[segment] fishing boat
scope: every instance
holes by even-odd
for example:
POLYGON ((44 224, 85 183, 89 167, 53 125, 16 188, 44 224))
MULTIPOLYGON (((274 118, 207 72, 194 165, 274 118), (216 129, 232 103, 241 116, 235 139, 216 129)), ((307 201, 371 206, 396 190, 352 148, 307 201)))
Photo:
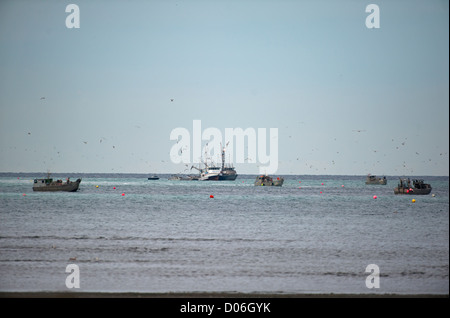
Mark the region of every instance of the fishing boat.
POLYGON ((283 182, 284 182, 284 178, 281 177, 277 177, 276 180, 273 180, 273 178, 267 175, 259 175, 261 176, 257 176, 255 181, 254 184, 256 186, 282 186, 283 182))
POLYGON ((394 193, 397 194, 419 195, 426 195, 430 193, 431 193, 432 188, 430 184, 426 184, 423 180, 419 179, 413 180, 412 184, 411 186, 411 181, 408 177, 408 179, 400 179, 398 186, 394 189, 394 193))
POLYGON ((34 179, 33 191, 45 191, 52 192, 57 191, 74 192, 78 190, 81 181, 81 177, 75 181, 71 181, 68 177, 64 183, 61 179, 55 181, 50 177, 49 173, 46 178, 40 179, 34 179))
POLYGON ((221 169, 219 175, 219 179, 217 180, 224 181, 222 180, 229 181, 234 181, 237 177, 238 176, 236 171, 234 167, 230 164, 225 164, 225 148, 222 148, 222 162, 221 169))
POLYGON ((206 168, 202 169, 198 180, 203 181, 208 181, 212 180, 216 181, 219 180, 220 171, 220 167, 212 166, 206 166, 206 168))
POLYGON ((148 180, 159 180, 159 177, 155 175, 148 177, 148 180))
POLYGON ((238 175, 234 167, 230 166, 222 166, 219 176, 219 179, 217 180, 224 181, 234 181, 237 177, 238 175))
POLYGON ((377 177, 369 174, 366 178, 366 180, 365 184, 368 185, 385 185, 387 184, 387 180, 386 177, 380 178, 382 177, 377 177))
POLYGON ((201 168, 193 166, 192 165, 191 169, 197 169, 200 173, 198 180, 205 181, 234 181, 238 175, 234 167, 230 164, 225 164, 225 148, 222 148, 222 162, 221 166, 219 166, 212 164, 211 165, 206 162, 203 162, 205 168, 201 168))

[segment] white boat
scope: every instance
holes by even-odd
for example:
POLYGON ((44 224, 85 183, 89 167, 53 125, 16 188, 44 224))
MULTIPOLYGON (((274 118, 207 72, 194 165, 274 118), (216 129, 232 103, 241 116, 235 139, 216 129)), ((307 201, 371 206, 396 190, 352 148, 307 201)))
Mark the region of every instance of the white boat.
POLYGON ((206 168, 201 170, 200 178, 198 180, 202 181, 219 180, 219 176, 221 172, 221 171, 220 167, 214 167, 216 166, 209 167, 207 166, 206 168))
POLYGON ((234 181, 238 176, 234 167, 230 164, 225 164, 225 148, 222 148, 222 164, 220 167, 213 164, 209 166, 207 162, 203 162, 204 166, 204 169, 193 166, 192 165, 191 170, 193 168, 199 170, 200 174, 199 180, 206 181, 204 180, 226 181, 224 180, 234 181))

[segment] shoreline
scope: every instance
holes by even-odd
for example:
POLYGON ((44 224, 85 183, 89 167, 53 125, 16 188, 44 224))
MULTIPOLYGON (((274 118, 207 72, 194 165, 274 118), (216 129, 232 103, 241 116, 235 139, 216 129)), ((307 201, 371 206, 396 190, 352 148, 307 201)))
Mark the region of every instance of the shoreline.
POLYGON ((171 292, 159 293, 137 292, 59 292, 43 291, 41 292, 0 292, 0 298, 269 298, 347 298, 449 298, 449 294, 377 294, 365 294, 311 293, 289 293, 285 294, 275 293, 243 293, 221 292, 171 292))

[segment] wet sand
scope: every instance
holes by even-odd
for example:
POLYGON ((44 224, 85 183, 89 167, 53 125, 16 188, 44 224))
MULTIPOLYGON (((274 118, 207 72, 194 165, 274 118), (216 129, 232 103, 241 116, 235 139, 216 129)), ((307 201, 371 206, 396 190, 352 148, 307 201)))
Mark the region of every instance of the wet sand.
POLYGON ((369 294, 337 294, 333 293, 327 294, 286 294, 254 293, 230 293, 216 292, 180 293, 137 293, 131 292, 127 293, 117 292, 0 292, 0 298, 178 298, 176 299, 185 298, 226 298, 233 299, 237 298, 270 299, 295 298, 449 298, 449 294, 385 294, 377 293, 369 294))

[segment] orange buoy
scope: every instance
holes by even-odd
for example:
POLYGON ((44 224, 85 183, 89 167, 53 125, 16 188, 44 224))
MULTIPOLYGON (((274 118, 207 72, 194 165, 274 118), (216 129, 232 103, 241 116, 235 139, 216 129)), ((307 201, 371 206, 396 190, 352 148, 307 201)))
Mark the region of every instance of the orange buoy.
POLYGON ((377 199, 377 196, 375 195, 374 194, 373 199, 377 199))
POLYGON ((214 196, 212 195, 210 195, 210 198, 214 198, 214 196))

